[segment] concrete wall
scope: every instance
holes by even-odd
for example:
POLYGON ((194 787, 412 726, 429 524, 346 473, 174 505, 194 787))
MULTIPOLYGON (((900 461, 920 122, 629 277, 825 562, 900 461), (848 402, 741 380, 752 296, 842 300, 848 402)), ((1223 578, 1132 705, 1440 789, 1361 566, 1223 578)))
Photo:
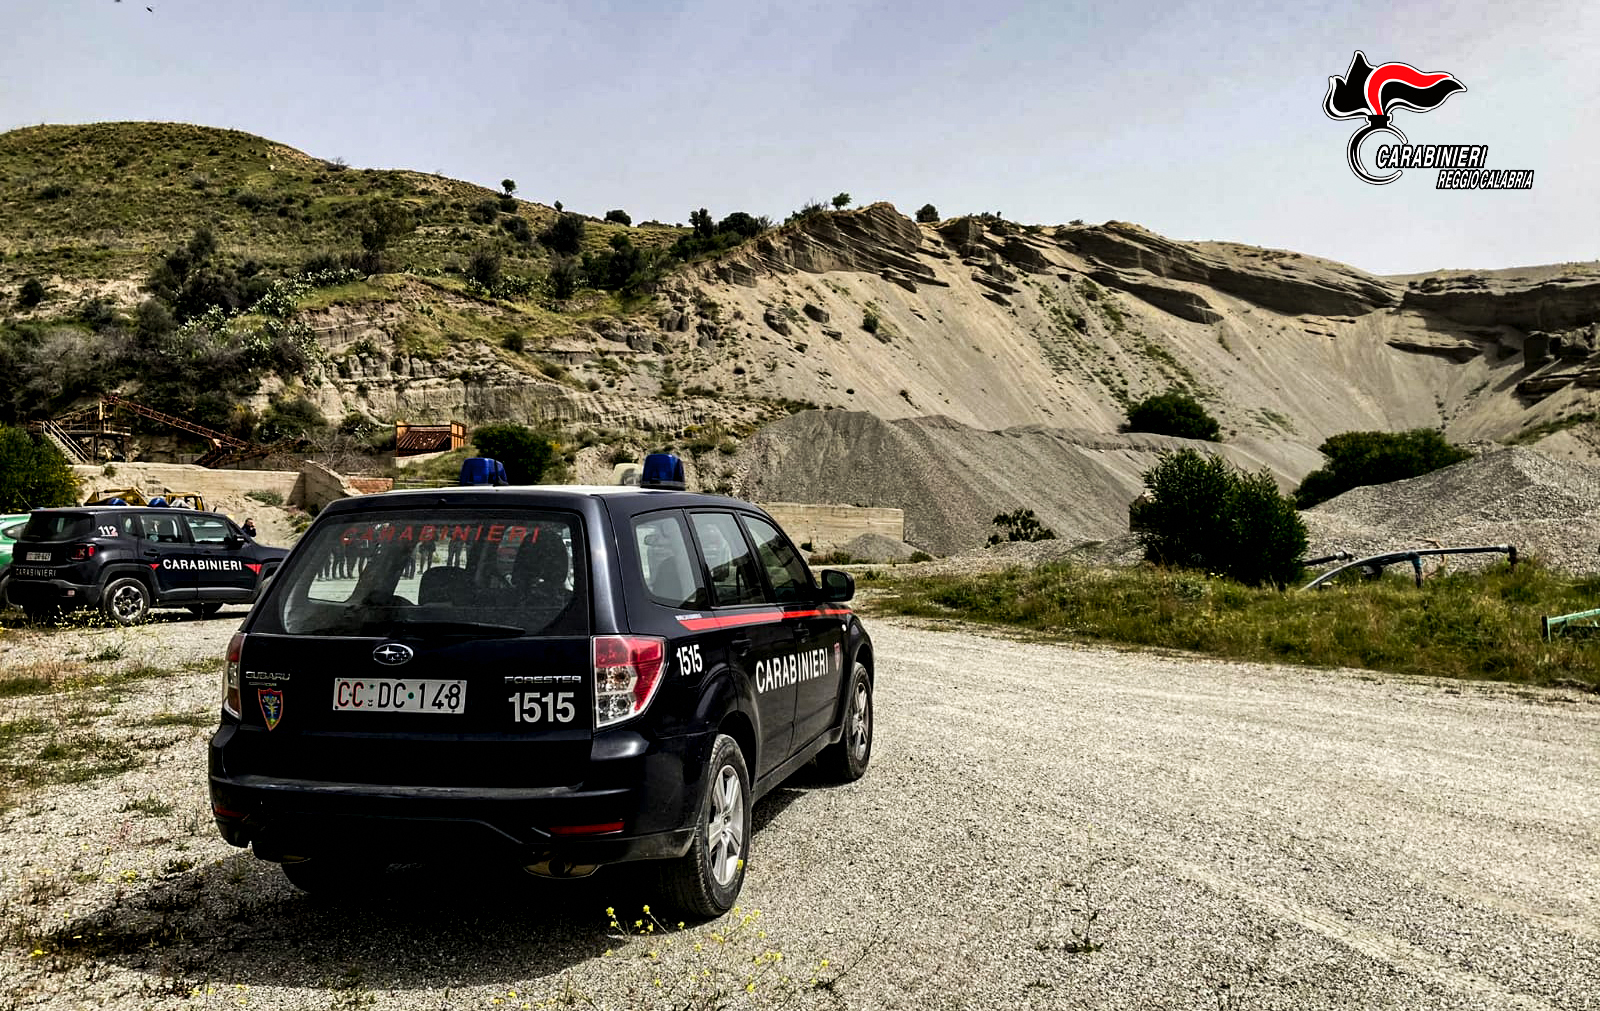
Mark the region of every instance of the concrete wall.
POLYGON ((115 475, 104 475, 104 465, 82 465, 72 467, 80 480, 81 497, 87 499, 92 493, 110 489, 136 487, 148 497, 170 492, 197 492, 211 501, 225 494, 243 494, 253 491, 270 491, 282 496, 286 503, 299 504, 300 473, 295 471, 269 471, 213 469, 184 464, 140 463, 115 463, 115 475))
POLYGON ((904 540, 904 510, 896 508, 843 506, 777 502, 762 503, 762 507, 773 516, 796 543, 811 542, 813 551, 822 552, 841 547, 863 533, 876 533, 900 541, 904 540))

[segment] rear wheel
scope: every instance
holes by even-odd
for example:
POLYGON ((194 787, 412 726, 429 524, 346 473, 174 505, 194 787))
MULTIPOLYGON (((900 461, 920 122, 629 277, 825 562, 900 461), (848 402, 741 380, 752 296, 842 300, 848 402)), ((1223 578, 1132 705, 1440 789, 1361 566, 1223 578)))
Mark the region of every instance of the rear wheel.
POLYGON ((707 768, 706 790, 701 802, 694 839, 687 853, 663 869, 662 885, 669 901, 687 914, 708 918, 722 915, 732 907, 742 887, 749 844, 752 811, 749 774, 739 746, 730 736, 719 735, 714 742, 707 768))
POLYGON ((101 606, 105 615, 119 624, 130 625, 139 623, 147 617, 151 603, 149 589, 141 580, 131 577, 122 577, 111 581, 103 590, 101 606))
POLYGON ((828 778, 841 782, 851 782, 863 777, 870 761, 873 735, 872 681, 865 665, 857 661, 853 670, 844 720, 843 734, 840 741, 824 750, 818 757, 819 767, 828 778))
POLYGON ((207 617, 215 614, 223 607, 222 603, 215 602, 189 606, 188 610, 195 615, 201 617, 207 617))

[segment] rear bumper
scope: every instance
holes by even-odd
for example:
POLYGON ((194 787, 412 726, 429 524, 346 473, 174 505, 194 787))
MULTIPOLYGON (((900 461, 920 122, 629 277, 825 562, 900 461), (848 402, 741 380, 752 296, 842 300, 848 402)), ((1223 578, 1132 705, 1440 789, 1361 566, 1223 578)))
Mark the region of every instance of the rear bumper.
POLYGON ((12 604, 23 608, 38 607, 55 607, 98 606, 101 595, 101 587, 97 584, 78 584, 67 580, 18 578, 14 573, 6 580, 6 594, 12 604))
POLYGON ((229 743, 242 728, 226 724, 213 738, 210 749, 210 793, 219 834, 232 845, 253 847, 256 856, 274 861, 331 853, 347 853, 396 861, 443 856, 513 860, 525 864, 557 859, 575 864, 603 864, 681 856, 691 845, 702 791, 707 739, 690 737, 651 741, 634 734, 596 737, 586 781, 578 786, 528 787, 415 786, 290 779, 227 770, 229 743))

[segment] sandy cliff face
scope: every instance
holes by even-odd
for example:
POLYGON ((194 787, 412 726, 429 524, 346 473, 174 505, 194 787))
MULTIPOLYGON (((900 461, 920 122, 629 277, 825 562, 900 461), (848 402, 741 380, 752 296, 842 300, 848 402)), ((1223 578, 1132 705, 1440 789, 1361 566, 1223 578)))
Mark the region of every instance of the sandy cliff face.
POLYGON ((1268 468, 1287 489, 1321 462, 1315 446, 1339 431, 1439 427, 1455 441, 1502 440, 1592 409, 1599 382, 1600 269, 1589 266, 1386 279, 1315 257, 1217 242, 1176 242, 1131 225, 1024 227, 989 217, 917 224, 885 204, 798 221, 670 277, 647 313, 629 320, 575 320, 564 331, 531 336, 524 354, 475 341, 426 358, 404 350, 405 315, 350 308, 315 321, 331 357, 327 383, 315 393, 329 417, 354 407, 414 421, 507 418, 676 433, 692 425, 749 429, 805 406, 850 412, 821 422, 803 414, 750 442, 716 479, 748 496, 920 507, 908 520, 912 540, 939 551, 981 542, 999 505, 1032 506, 1064 535, 1097 538, 1125 530, 1127 504, 1165 441, 1116 434, 1130 402, 1175 388, 1196 396, 1223 425, 1225 454, 1247 469, 1268 468))

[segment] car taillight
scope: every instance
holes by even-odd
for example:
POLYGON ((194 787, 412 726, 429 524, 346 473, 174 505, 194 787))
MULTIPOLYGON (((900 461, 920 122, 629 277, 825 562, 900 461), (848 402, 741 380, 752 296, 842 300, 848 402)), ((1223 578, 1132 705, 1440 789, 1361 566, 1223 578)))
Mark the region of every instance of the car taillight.
POLYGON ((599 636, 592 638, 595 693, 596 728, 605 727, 639 715, 647 708, 660 683, 665 654, 665 640, 657 637, 625 636, 599 636))
POLYGON ((224 697, 223 710, 235 718, 239 718, 241 710, 240 665, 242 650, 246 637, 245 633, 235 633, 230 639, 227 649, 224 679, 224 697))
POLYGON ((72 546, 69 558, 72 561, 84 561, 93 557, 97 549, 95 545, 91 544, 80 544, 72 546))

